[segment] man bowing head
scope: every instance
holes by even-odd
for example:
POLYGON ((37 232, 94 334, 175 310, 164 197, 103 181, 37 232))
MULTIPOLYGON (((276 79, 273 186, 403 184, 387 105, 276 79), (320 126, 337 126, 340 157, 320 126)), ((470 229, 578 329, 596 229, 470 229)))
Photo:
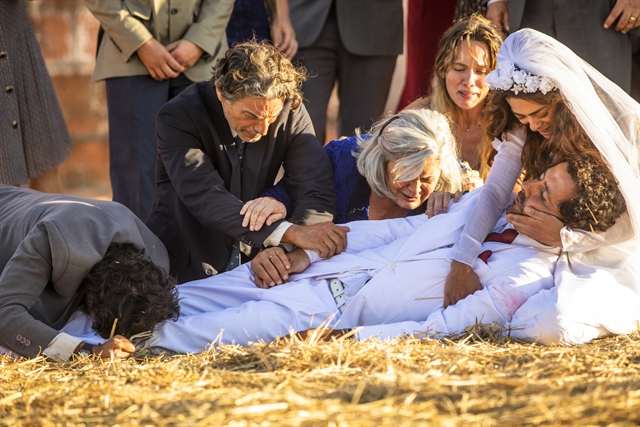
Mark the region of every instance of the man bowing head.
POLYGON ((301 101, 300 85, 306 78, 303 70, 297 68, 274 47, 266 43, 246 42, 231 48, 214 66, 212 80, 194 84, 162 107, 157 118, 157 135, 156 200, 148 225, 164 242, 170 254, 171 270, 180 283, 203 278, 231 269, 253 258, 261 248, 288 243, 304 248, 318 250, 324 258, 342 252, 346 246, 346 228, 330 224, 335 210, 335 199, 330 161, 315 136, 311 121, 301 101), (260 194, 275 182, 282 166, 284 170, 283 181, 295 202, 294 211, 289 213, 289 222, 283 219, 287 213, 283 205, 270 198, 259 198, 260 194))

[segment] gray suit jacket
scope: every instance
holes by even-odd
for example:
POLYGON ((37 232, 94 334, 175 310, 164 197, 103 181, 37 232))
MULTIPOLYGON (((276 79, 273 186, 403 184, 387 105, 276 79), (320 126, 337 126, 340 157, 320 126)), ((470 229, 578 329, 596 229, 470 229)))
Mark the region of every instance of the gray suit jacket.
POLYGON ((46 348, 82 301, 84 294, 81 284, 87 273, 103 257, 110 243, 130 243, 144 250, 154 263, 169 271, 168 255, 160 240, 132 213, 125 207, 115 202, 99 201, 69 196, 45 194, 30 190, 0 185, 0 241, 2 245, 0 256, 0 345, 27 357, 33 357, 46 348))
POLYGON ((388 56, 401 54, 403 47, 403 13, 401 0, 289 0, 290 15, 291 21, 296 33, 296 37, 301 48, 309 47, 316 41, 328 16, 334 1, 341 40, 346 49, 353 54, 371 56, 388 56))
POLYGON ((150 74, 135 52, 144 42, 153 37, 165 46, 180 39, 185 39, 192 42, 204 51, 202 56, 193 66, 184 72, 185 76, 194 82, 209 79, 211 75, 211 69, 216 60, 222 56, 227 47, 225 28, 232 12, 233 0, 182 0, 178 1, 160 0, 84 0, 87 7, 100 22, 105 34, 100 43, 95 69, 92 79, 95 81, 107 78, 150 74))

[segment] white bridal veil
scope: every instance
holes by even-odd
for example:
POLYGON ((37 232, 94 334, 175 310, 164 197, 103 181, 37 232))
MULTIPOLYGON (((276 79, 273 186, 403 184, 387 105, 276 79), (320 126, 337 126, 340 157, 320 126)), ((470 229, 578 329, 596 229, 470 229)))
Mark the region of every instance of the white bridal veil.
POLYGON ((532 74, 552 78, 564 99, 582 127, 600 152, 619 182, 633 225, 637 241, 640 234, 640 181, 639 177, 640 123, 640 105, 625 92, 568 48, 553 38, 532 29, 523 29, 508 36, 499 50, 497 61, 499 66, 513 64, 520 69, 532 74))

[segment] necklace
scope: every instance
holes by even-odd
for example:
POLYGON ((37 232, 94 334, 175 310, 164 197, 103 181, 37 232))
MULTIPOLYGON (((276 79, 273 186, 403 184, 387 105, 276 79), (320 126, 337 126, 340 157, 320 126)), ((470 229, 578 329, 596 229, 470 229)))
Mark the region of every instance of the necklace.
POLYGON ((457 128, 464 132, 473 132, 477 130, 481 127, 481 124, 479 124, 474 128, 466 128, 468 129, 463 128, 456 123, 454 123, 457 128))

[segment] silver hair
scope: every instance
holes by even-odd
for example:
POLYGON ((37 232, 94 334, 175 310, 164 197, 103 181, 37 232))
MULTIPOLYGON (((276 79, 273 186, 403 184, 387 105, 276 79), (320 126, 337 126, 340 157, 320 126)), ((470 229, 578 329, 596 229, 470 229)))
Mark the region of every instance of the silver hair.
POLYGON ((410 181, 420 176, 423 172, 426 160, 432 156, 440 162, 441 174, 435 190, 453 192, 462 189, 463 183, 458 157, 458 147, 448 121, 442 114, 432 110, 421 109, 403 111, 390 118, 383 119, 373 125, 370 137, 364 137, 357 131, 359 151, 352 154, 357 158, 358 170, 365 178, 374 192, 381 197, 396 198, 389 188, 390 184, 387 179, 386 167, 387 161, 395 161, 396 165, 393 171, 397 181, 410 181))

